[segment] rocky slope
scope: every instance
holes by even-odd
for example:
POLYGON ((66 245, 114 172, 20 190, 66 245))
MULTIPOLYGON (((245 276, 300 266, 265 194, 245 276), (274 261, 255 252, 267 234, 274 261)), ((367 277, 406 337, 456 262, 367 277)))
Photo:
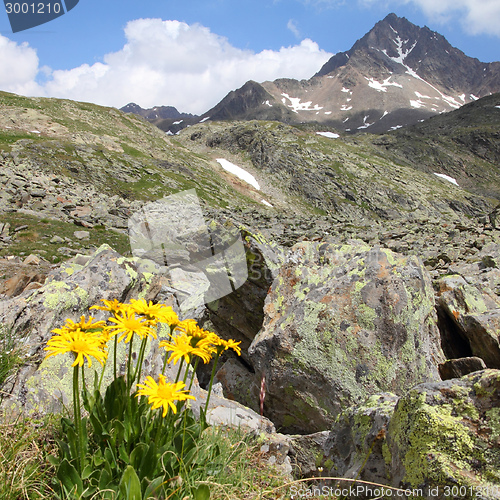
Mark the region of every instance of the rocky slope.
POLYGON ((211 217, 222 211, 238 222, 271 234, 288 247, 304 236, 321 237, 327 234, 360 235, 367 241, 376 239, 393 240, 392 246, 420 253, 427 260, 437 262, 444 249, 437 242, 453 241, 440 226, 440 222, 466 229, 460 231, 471 244, 480 232, 477 221, 492 212, 500 196, 497 171, 497 143, 500 109, 500 95, 492 96, 419 125, 413 134, 399 131, 381 136, 342 137, 272 122, 208 122, 191 127, 172 139, 139 117, 108 108, 61 100, 30 99, 3 93, 0 97, 1 180, 4 188, 0 196, 0 210, 5 213, 1 235, 4 256, 9 248, 22 253, 16 242, 47 252, 50 260, 57 255, 57 244, 50 244, 51 231, 62 231, 76 249, 101 243, 104 227, 125 234, 129 216, 145 202, 194 187, 211 217), (254 175, 260 185, 258 189, 221 167, 220 157, 230 161, 254 175), (70 230, 76 223, 90 233, 88 242, 74 239, 70 230), (402 235, 423 235, 437 232, 435 245, 418 236, 408 236, 409 242, 402 241, 402 235), (40 218, 47 220, 37 227, 39 237, 28 234, 40 218), (458 186, 439 176, 435 173, 456 178, 458 186), (27 233, 14 229, 28 224, 27 233), (22 215, 24 219, 16 227, 14 219, 22 215), (68 226, 55 228, 54 221, 68 226))
POLYGON ((450 113, 441 114, 423 122, 380 137, 374 142, 384 146, 388 155, 395 154, 394 158, 403 158, 414 168, 429 173, 438 166, 439 172, 456 179, 459 185, 471 191, 499 199, 500 187, 500 94, 497 93, 468 104, 450 113))
MULTIPOLYGON (((445 487, 497 488, 500 483, 498 468, 498 388, 500 360, 500 232, 495 226, 499 193, 495 183, 498 94, 434 119, 417 131, 420 141, 398 131, 380 136, 338 136, 309 128, 264 121, 200 123, 171 138, 142 118, 94 105, 49 99, 30 99, 3 93, 0 97, 0 253, 1 257, 0 323, 14 334, 27 355, 25 364, 5 382, 3 408, 9 411, 44 412, 61 408, 55 393, 68 397, 68 375, 53 358, 44 361, 44 344, 66 316, 76 320, 100 299, 143 298, 172 305, 182 317, 193 317, 207 328, 242 342, 242 361, 228 359, 216 376, 223 394, 259 412, 259 392, 264 382, 263 412, 283 431, 301 433, 294 437, 272 434, 283 463, 293 461, 301 475, 317 475, 321 466, 331 475, 372 480, 398 488, 426 488, 422 498, 446 498, 445 487), (129 258, 127 221, 150 201, 195 187, 207 225, 189 237, 185 212, 173 210, 176 243, 187 256, 196 251, 206 228, 212 237, 209 255, 217 253, 224 231, 235 230, 240 237, 249 278, 233 292, 205 303, 207 275, 194 266, 169 268, 145 267, 137 257, 129 258), (422 154, 417 163, 409 152, 417 143, 422 154), (457 175, 458 184, 434 174, 457 175), (445 126, 448 133, 437 139, 435 131, 445 126), (246 181, 237 175, 237 166, 246 170, 246 181), (468 158, 466 169, 456 151, 468 158), (436 149, 446 161, 434 161, 436 149), (465 378, 443 382, 450 375, 465 378), (480 185, 491 187, 486 197, 480 185), (120 254, 103 244, 120 247, 120 254)), ((274 425, 250 410, 220 398, 216 410, 244 417, 255 429, 262 425, 271 431, 274 425)), ((211 366, 199 368, 197 375, 203 387, 211 366)), ((154 348, 148 354, 148 367, 158 366, 154 348)), ((233 254, 227 251, 225 265, 231 269, 233 254)))

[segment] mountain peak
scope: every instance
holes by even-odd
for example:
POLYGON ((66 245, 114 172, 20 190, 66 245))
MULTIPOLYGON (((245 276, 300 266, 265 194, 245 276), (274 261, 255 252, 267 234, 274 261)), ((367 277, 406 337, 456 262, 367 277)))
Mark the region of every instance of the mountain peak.
MULTIPOLYGON (((390 13, 361 38, 348 51, 336 53, 310 80, 279 79, 261 83, 250 81, 238 89, 231 92, 213 108, 202 115, 201 120, 273 120, 289 123, 301 123, 316 122, 335 130, 353 133, 364 131, 379 133, 417 123, 431 116, 456 109, 481 97, 500 91, 500 62, 484 63, 469 57, 453 46, 441 35, 425 27, 419 27, 403 17, 390 13)), ((186 120, 181 127, 189 125, 186 120)))
MULTIPOLYGON (((402 50, 407 53, 411 52, 410 47, 414 48, 419 41, 432 38, 447 43, 445 39, 440 35, 430 31, 427 27, 421 28, 415 25, 403 17, 400 17, 393 13, 390 13, 382 20, 376 23, 374 27, 360 39, 358 39, 349 51, 336 54, 328 61, 323 66, 315 76, 323 76, 333 72, 339 68, 347 64, 352 57, 366 51, 371 52, 371 56, 375 55, 375 59, 380 59, 381 55, 376 52, 380 52, 391 58, 397 58, 402 50)), ((381 62, 384 66, 387 62, 381 62)))

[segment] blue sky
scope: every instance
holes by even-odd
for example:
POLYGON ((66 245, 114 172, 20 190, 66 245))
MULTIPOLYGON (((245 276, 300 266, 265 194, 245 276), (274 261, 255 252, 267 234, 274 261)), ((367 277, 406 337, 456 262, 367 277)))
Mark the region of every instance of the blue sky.
POLYGON ((39 27, 13 34, 5 12, 0 13, 0 89, 27 95, 62 97, 120 107, 132 101, 146 107, 157 105, 172 105, 183 111, 201 114, 214 105, 231 90, 243 85, 249 79, 261 81, 282 77, 309 78, 336 52, 347 50, 379 21, 391 12, 443 34, 451 44, 484 62, 500 61, 500 0, 184 0, 80 0, 79 4, 66 15, 39 27))

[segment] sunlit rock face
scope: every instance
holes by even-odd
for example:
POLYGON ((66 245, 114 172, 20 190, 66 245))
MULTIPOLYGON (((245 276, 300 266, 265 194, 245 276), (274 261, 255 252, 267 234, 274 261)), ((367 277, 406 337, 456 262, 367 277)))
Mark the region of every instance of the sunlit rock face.
POLYGON ((284 430, 304 433, 327 429, 344 407, 363 402, 369 395, 387 391, 401 395, 412 386, 425 381, 439 380, 437 365, 443 359, 434 306, 434 295, 429 276, 418 258, 401 256, 389 250, 370 246, 357 239, 342 245, 325 242, 302 242, 293 247, 271 288, 265 304, 263 327, 249 348, 249 355, 258 375, 265 376, 267 388, 266 403, 270 418, 284 430))

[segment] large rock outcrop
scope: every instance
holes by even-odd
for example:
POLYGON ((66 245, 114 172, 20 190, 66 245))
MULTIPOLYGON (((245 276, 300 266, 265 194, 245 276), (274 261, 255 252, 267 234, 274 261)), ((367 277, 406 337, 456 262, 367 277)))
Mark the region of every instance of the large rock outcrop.
POLYGON ((436 286, 438 290, 438 308, 444 324, 445 335, 449 337, 447 344, 450 348, 449 357, 455 357, 453 350, 457 345, 464 344, 464 348, 469 350, 472 355, 481 358, 488 368, 500 368, 500 298, 486 287, 480 285, 480 281, 469 278, 470 283, 460 275, 445 276, 436 282, 436 286), (451 341, 455 337, 455 342, 451 341))
MULTIPOLYGON (((374 485, 360 482, 367 481, 399 489, 403 492, 410 489, 412 497, 429 500, 451 498, 475 499, 479 498, 491 500, 500 498, 500 370, 487 369, 457 379, 418 385, 399 398, 392 394, 385 393, 372 396, 365 403, 343 410, 329 431, 306 436, 290 436, 290 451, 296 467, 306 476, 315 477, 322 475, 326 477, 342 477, 352 482, 339 483, 354 489, 357 498, 368 499, 373 498, 374 485)), ((388 496, 397 497, 401 494, 387 489, 388 496)))
MULTIPOLYGON (((1 391, 9 395, 3 402, 3 407, 12 411, 23 411, 27 413, 43 413, 61 410, 63 405, 70 405, 72 390, 72 370, 67 356, 56 356, 45 359, 44 347, 51 336, 53 328, 60 328, 68 318, 78 322, 83 314, 88 316, 90 306, 100 304, 101 299, 111 300, 116 299, 126 303, 132 298, 146 297, 151 284, 152 275, 143 274, 137 270, 137 259, 126 259, 108 246, 103 244, 92 256, 78 256, 50 272, 44 285, 38 289, 25 292, 14 298, 0 302, 0 325, 9 330, 21 346, 27 361, 19 371, 8 378, 1 391)), ((147 353, 146 365, 149 371, 162 362, 159 351, 153 348, 147 353)), ((92 315, 99 320, 107 317, 104 311, 93 311, 92 315)), ((123 363, 125 359, 125 347, 120 345, 119 357, 123 363)), ((95 363, 87 374, 88 380, 93 380, 94 366, 99 363, 95 363)))
POLYGON ((327 429, 343 408, 362 402, 370 395, 382 392, 393 392, 400 395, 418 383, 439 380, 437 365, 443 360, 434 306, 434 295, 429 276, 419 259, 402 255, 354 240, 343 245, 327 242, 302 242, 293 247, 273 284, 266 300, 264 324, 248 351, 259 381, 265 376, 267 390, 265 407, 267 415, 283 430, 307 433, 327 429))
POLYGON ((453 497, 467 499, 483 498, 500 499, 500 370, 485 370, 462 377, 438 383, 422 384, 410 390, 397 404, 388 429, 388 460, 392 484, 396 486, 418 488, 423 492, 421 497, 427 499, 443 499, 453 497))

